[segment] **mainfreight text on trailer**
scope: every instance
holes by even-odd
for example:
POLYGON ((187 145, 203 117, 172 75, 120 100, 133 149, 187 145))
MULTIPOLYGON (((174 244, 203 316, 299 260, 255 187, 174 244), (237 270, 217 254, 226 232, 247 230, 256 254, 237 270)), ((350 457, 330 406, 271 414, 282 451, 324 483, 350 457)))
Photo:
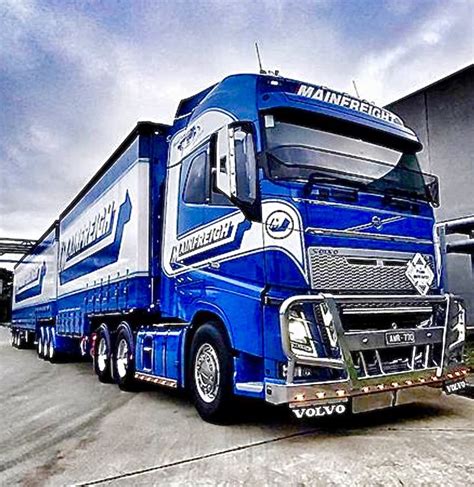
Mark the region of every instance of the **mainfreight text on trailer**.
POLYGON ((141 122, 15 268, 12 338, 14 346, 36 343, 39 356, 54 361, 59 353, 92 353, 95 372, 101 381, 116 381, 121 388, 132 389, 137 380, 189 390, 202 418, 219 422, 229 417, 235 396, 245 396, 288 405, 298 418, 363 411, 410 402, 422 392, 453 391, 462 387, 466 369, 461 362, 465 332, 464 311, 459 298, 443 293, 442 263, 433 229, 438 190, 436 177, 421 172, 416 154, 422 147, 414 133, 393 113, 347 94, 271 75, 234 75, 180 103, 173 126, 141 122))

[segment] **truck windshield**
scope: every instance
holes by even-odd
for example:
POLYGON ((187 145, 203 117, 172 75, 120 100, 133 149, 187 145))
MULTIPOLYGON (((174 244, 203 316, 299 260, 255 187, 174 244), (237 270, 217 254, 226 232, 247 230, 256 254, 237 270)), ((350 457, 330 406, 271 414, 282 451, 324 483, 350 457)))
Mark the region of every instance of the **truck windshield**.
POLYGON ((364 191, 396 195, 433 202, 431 186, 437 184, 434 176, 422 173, 415 152, 404 152, 360 139, 295 124, 274 120, 273 126, 266 129, 268 167, 271 178, 277 180, 294 180, 303 182, 336 184, 358 188, 364 191))

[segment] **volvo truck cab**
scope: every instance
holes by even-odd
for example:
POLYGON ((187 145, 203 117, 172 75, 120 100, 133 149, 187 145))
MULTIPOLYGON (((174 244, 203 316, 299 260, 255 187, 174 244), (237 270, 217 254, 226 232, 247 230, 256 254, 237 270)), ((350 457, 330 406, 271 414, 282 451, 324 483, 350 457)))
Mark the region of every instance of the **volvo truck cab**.
MULTIPOLYGON (((463 378, 462 359, 464 312, 460 299, 444 294, 433 234, 433 208, 438 205, 438 178, 422 172, 416 155, 422 147, 415 134, 394 114, 365 101, 321 87, 273 76, 240 75, 229 77, 198 98, 198 102, 187 114, 188 121, 170 140, 163 255, 165 280, 172 279, 176 293, 170 293, 168 307, 191 323, 199 313, 216 314, 233 351, 233 393, 263 398, 274 404, 288 404, 298 416, 337 414, 350 408, 357 412, 409 402, 424 388, 426 394, 439 391, 441 385, 463 378)), ((214 373, 206 369, 211 384, 217 384, 218 365, 213 357, 204 356, 214 373)))

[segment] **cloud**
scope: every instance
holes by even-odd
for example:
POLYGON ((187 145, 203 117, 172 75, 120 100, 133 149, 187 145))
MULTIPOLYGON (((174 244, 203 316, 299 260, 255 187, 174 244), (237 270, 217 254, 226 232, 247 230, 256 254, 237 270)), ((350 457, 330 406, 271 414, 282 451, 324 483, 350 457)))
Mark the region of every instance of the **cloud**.
POLYGON ((59 0, 0 0, 0 236, 36 238, 48 226, 121 141, 139 119, 171 122, 179 100, 208 86, 228 74, 238 72, 257 72, 254 41, 259 41, 265 67, 281 70, 284 75, 352 92, 352 79, 356 80, 363 96, 380 103, 390 101, 453 71, 472 60, 472 3, 467 1, 442 2, 438 1, 386 1, 362 0, 350 2, 330 0, 310 1, 241 1, 207 0, 164 2, 100 2, 59 0))
POLYGON ((384 47, 374 46, 362 57, 356 72, 357 79, 364 93, 370 93, 370 97, 380 104, 384 104, 399 98, 451 73, 472 61, 473 47, 473 2, 460 0, 452 2, 450 10, 446 8, 446 3, 440 3, 427 10, 425 15, 419 15, 413 23, 398 36, 392 37, 384 47))

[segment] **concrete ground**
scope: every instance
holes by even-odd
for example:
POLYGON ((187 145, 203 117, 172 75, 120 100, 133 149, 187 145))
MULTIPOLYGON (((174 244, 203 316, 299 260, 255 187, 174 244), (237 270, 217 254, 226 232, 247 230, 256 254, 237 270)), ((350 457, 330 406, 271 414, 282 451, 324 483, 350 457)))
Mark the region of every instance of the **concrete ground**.
POLYGON ((250 407, 246 420, 232 426, 215 426, 203 422, 183 395, 162 389, 153 389, 135 393, 123 393, 114 385, 98 383, 88 363, 52 364, 37 360, 34 350, 17 350, 10 347, 8 331, 0 327, 0 485, 159 485, 326 485, 469 485, 474 477, 474 400, 458 396, 444 396, 437 400, 369 414, 299 422, 293 419, 286 410, 267 407, 250 407))

